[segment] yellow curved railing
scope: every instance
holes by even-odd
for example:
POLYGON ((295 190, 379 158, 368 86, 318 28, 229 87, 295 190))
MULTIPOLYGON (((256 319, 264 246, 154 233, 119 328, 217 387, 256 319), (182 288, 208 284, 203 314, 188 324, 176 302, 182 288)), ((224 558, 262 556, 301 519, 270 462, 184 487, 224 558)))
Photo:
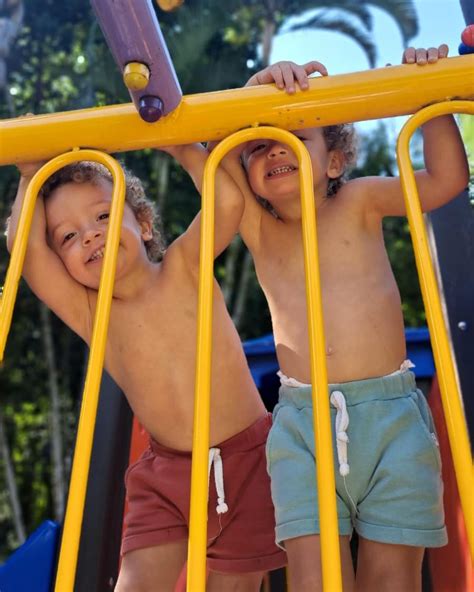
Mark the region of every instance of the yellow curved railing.
MULTIPOLYGON (((236 145, 262 136, 284 142, 294 150, 300 164, 304 247, 314 413, 314 421, 321 524, 321 554, 324 591, 342 591, 333 462, 331 452, 332 446, 324 341, 321 305, 315 211, 312 190, 312 173, 308 154, 302 143, 291 133, 271 127, 256 127, 237 132, 220 143, 209 157, 204 177, 202 214, 198 336, 190 530, 188 565, 188 589, 194 591, 205 590, 207 517, 210 373, 212 322, 214 198, 214 175, 221 158, 236 145)), ((34 176, 26 193, 0 305, 0 359, 2 359, 25 255, 37 192, 48 176, 65 165, 80 160, 94 160, 108 167, 114 179, 113 203, 91 345, 90 359, 84 391, 55 589, 60 592, 73 591, 93 435, 112 294, 125 190, 122 169, 112 157, 94 150, 76 150, 53 159, 34 176)), ((410 138, 417 127, 433 117, 448 113, 474 113, 474 104, 469 101, 452 101, 427 107, 410 118, 400 133, 397 152, 408 217, 425 306, 460 496, 472 554, 474 545, 474 508, 472 502, 472 462, 467 431, 439 297, 408 150, 410 138)))
POLYGON ((83 514, 92 446, 109 320, 125 195, 125 183, 122 169, 116 160, 109 155, 93 150, 76 150, 56 157, 41 168, 33 177, 27 189, 21 212, 6 278, 0 312, 0 351, 2 355, 11 323, 12 314, 27 247, 29 233, 34 212, 37 195, 45 180, 59 169, 78 160, 87 160, 99 162, 110 170, 114 184, 109 230, 107 237, 90 349, 89 363, 85 383, 71 475, 68 499, 63 529, 55 586, 57 592, 72 592, 74 585, 83 514))
POLYGON ((431 105, 416 113, 406 122, 399 135, 397 146, 397 155, 410 230, 414 247, 416 263, 422 292, 440 389, 442 402, 461 502, 472 557, 474 560, 474 507, 473 496, 474 486, 469 438, 466 424, 447 332, 443 316, 437 284, 429 250, 428 241, 413 170, 409 154, 409 142, 415 130, 426 121, 438 116, 454 113, 467 113, 474 114, 474 103, 470 101, 453 101, 431 105))
POLYGON ((306 290, 313 404, 321 533, 321 556, 324 590, 342 591, 340 559, 330 416, 319 270, 312 169, 310 157, 303 143, 290 132, 270 127, 260 127, 240 131, 222 141, 211 154, 206 164, 203 183, 199 297, 194 430, 191 491, 190 528, 187 577, 189 591, 205 590, 205 581, 208 481, 209 421, 212 334, 212 294, 213 290, 215 171, 220 161, 227 152, 239 144, 258 138, 267 138, 286 143, 298 157, 302 205, 303 238, 306 276, 306 290))

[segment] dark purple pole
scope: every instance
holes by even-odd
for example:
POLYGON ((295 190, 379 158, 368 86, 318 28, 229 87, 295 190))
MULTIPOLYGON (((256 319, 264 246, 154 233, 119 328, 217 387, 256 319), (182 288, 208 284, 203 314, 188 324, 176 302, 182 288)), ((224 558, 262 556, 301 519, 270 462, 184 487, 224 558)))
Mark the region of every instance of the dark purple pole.
POLYGON ((182 93, 175 71, 154 10, 150 0, 90 0, 109 47, 121 71, 128 63, 137 62, 145 64, 150 72, 150 78, 147 86, 141 90, 129 91, 141 118, 148 122, 157 121, 162 115, 166 115, 175 109, 181 101, 182 93))

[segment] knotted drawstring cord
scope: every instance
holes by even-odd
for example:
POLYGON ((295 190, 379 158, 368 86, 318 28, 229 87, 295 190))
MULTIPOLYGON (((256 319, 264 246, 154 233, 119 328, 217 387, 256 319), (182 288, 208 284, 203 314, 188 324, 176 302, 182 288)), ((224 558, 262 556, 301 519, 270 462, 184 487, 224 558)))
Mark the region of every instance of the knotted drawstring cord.
POLYGON ((347 429, 349 425, 349 416, 347 410, 345 397, 341 391, 336 390, 331 393, 330 400, 331 404, 336 408, 335 429, 336 437, 336 444, 339 467, 339 472, 343 479, 345 489, 349 499, 351 502, 355 513, 357 514, 357 508, 355 503, 349 492, 345 477, 349 474, 350 470, 348 462, 348 448, 349 438, 347 434, 347 429))
POLYGON ((349 474, 350 470, 347 457, 347 446, 349 439, 346 431, 349 424, 349 416, 347 410, 345 398, 342 392, 337 390, 332 392, 330 399, 331 404, 337 409, 335 423, 337 453, 339 465, 339 474, 344 477, 349 474))
POLYGON ((223 470, 223 464, 219 448, 210 448, 209 453, 208 480, 210 480, 210 473, 212 465, 214 464, 214 475, 218 504, 216 508, 216 511, 218 515, 228 512, 228 507, 225 501, 223 470))

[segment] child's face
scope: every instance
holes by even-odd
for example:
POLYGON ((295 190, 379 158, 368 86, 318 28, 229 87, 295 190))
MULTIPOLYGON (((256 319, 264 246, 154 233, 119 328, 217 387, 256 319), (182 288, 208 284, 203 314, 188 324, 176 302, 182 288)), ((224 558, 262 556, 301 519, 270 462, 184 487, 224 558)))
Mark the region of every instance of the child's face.
MULTIPOLYGON (((57 188, 45 201, 45 208, 48 242, 61 259, 70 275, 78 282, 90 288, 98 289, 111 205, 112 186, 106 180, 99 180, 97 184, 85 183, 68 183, 57 188)), ((141 257, 148 259, 143 241, 151 239, 151 229, 148 223, 139 223, 127 202, 124 209, 116 275, 116 279, 120 279, 141 257)))
MULTIPOLYGON (((249 183, 254 193, 266 199, 274 206, 284 198, 300 198, 298 161, 296 156, 287 145, 271 140, 262 139, 249 142, 244 149, 243 156, 249 183)), ((312 166, 315 194, 325 196, 328 178, 338 176, 339 172, 335 175, 333 169, 333 155, 327 149, 321 128, 310 128, 302 130, 297 130, 292 132, 304 143, 310 155, 312 166)))

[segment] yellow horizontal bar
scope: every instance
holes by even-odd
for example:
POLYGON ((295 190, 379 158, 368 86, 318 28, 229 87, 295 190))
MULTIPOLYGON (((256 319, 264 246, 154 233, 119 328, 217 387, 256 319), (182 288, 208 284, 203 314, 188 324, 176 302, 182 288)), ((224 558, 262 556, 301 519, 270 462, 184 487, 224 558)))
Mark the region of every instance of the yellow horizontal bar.
POLYGON ((429 104, 455 98, 474 99, 474 54, 440 60, 437 64, 421 67, 417 65, 396 66, 361 72, 311 79, 309 90, 288 95, 271 85, 185 96, 176 110, 156 123, 149 124, 141 120, 132 104, 120 105, 0 121, 0 165, 47 159, 77 147, 98 149, 107 152, 119 152, 166 145, 221 139, 238 130, 258 124, 270 125, 289 130, 344 122, 359 121, 410 114, 429 104))
POLYGON ((265 127, 257 129, 247 129, 236 133, 219 144, 211 154, 206 164, 203 188, 197 354, 191 495, 190 528, 187 573, 188 590, 205 590, 205 572, 208 486, 208 467, 210 384, 211 360, 214 219, 214 178, 217 165, 225 154, 240 143, 263 137, 277 140, 289 145, 298 157, 301 186, 303 237, 305 261, 308 326, 310 345, 311 370, 319 500, 319 512, 321 519, 321 557, 324 591, 341 592, 342 587, 332 443, 321 294, 320 287, 318 250, 311 161, 308 153, 302 142, 289 132, 274 128, 265 127))
MULTIPOLYGON (((397 154, 408 218, 415 254, 416 263, 423 297, 443 406, 453 460, 472 558, 474 559, 474 515, 472 461, 468 434, 447 331, 444 320, 437 284, 429 250, 428 241, 412 166, 409 154, 409 142, 415 130, 428 120, 449 113, 467 113, 474 114, 474 102, 454 101, 430 106, 418 112, 406 122, 399 135, 397 147, 397 154)), ((474 81, 474 73, 470 77, 474 81)))

